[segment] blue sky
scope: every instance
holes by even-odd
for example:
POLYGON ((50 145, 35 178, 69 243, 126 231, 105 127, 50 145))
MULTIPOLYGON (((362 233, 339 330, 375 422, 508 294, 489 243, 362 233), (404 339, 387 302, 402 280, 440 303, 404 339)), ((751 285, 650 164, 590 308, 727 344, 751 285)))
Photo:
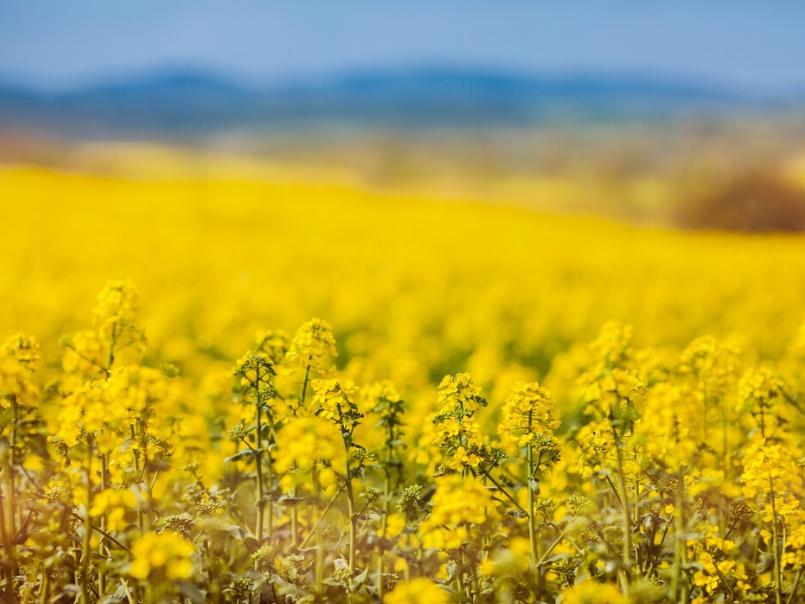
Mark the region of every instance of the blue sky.
POLYGON ((267 83, 343 73, 358 69, 427 65, 501 68, 525 73, 620 72, 694 79, 768 91, 805 90, 805 2, 719 0, 637 1, 403 0, 0 0, 0 78, 43 87, 71 87, 109 76, 183 66, 214 69, 240 79, 267 83))

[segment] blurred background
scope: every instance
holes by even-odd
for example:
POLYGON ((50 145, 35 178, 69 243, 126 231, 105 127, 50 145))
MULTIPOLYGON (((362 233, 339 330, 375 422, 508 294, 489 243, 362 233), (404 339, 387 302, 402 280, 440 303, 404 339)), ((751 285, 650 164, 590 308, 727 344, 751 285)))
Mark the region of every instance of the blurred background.
POLYGON ((447 198, 468 196, 550 212, 596 215, 634 224, 684 228, 753 231, 796 231, 805 229, 805 4, 789 2, 553 2, 432 0, 428 2, 295 2, 183 0, 113 3, 103 0, 4 0, 0 5, 0 162, 116 175, 157 177, 168 172, 202 180, 222 169, 259 178, 280 171, 308 179, 347 179, 373 189, 416 192, 447 198))

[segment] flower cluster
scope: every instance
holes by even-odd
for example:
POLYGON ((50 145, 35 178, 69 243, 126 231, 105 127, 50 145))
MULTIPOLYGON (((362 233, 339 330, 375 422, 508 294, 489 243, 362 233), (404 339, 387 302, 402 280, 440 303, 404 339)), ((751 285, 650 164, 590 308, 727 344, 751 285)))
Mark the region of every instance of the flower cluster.
POLYGON ((332 358, 337 356, 332 328, 327 322, 317 318, 313 318, 299 328, 294 336, 286 353, 286 357, 289 362, 303 368, 309 367, 319 371, 324 371, 329 367, 332 358))
POLYGON ((418 528, 425 546, 445 550, 454 550, 475 539, 475 532, 483 529, 485 525, 498 516, 497 505, 486 488, 476 481, 466 481, 457 476, 439 478, 432 501, 432 508, 428 517, 418 528))
POLYGON ((336 343, 328 323, 313 318, 291 340, 280 331, 260 331, 245 354, 218 359, 213 348, 204 372, 145 351, 135 289, 127 282, 111 282, 100 297, 92 327, 65 339, 61 371, 29 336, 15 335, 0 349, 2 501, 0 587, 13 603, 71 598, 89 604, 123 598, 135 604, 212 600, 235 604, 262 602, 462 602, 466 604, 586 603, 687 604, 795 601, 805 596, 805 508, 803 504, 803 388, 798 357, 775 363, 759 362, 726 340, 705 336, 678 348, 638 348, 630 326, 610 322, 592 344, 567 351, 537 383, 537 371, 522 366, 476 380, 468 373, 446 375, 435 388, 425 380, 397 382, 377 374, 357 347, 348 348, 343 369, 332 367, 336 343))
POLYGON ((350 381, 332 380, 316 380, 313 384, 315 395, 312 401, 312 406, 314 414, 338 425, 343 430, 351 432, 356 428, 363 416, 359 409, 357 402, 357 394, 359 389, 350 381))
POLYGON ((535 444, 540 437, 551 436, 554 430, 559 427, 560 421, 557 409, 548 391, 537 383, 519 383, 515 387, 503 406, 499 431, 503 437, 515 443, 517 447, 523 447, 535 444))

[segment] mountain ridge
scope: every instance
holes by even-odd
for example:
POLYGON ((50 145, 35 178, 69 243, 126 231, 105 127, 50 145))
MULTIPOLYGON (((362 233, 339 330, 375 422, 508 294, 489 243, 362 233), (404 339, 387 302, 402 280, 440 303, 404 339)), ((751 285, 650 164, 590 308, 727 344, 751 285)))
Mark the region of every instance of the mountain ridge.
POLYGON ((626 74, 579 73, 533 75, 504 70, 446 67, 366 69, 323 78, 299 79, 267 85, 240 81, 209 70, 177 68, 137 74, 122 74, 68 90, 44 91, 0 81, 0 128, 40 128, 81 132, 201 133, 235 129, 255 130, 313 125, 342 124, 399 127, 497 125, 535 125, 560 115, 565 119, 650 119, 718 110, 754 109, 771 110, 802 102, 802 98, 772 97, 738 91, 722 85, 673 78, 626 74))

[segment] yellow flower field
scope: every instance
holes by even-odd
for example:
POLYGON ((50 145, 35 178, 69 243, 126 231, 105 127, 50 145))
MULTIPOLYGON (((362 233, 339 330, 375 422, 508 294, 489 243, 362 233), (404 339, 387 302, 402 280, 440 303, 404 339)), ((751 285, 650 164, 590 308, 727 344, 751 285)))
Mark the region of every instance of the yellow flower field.
POLYGON ((363 187, 354 181, 230 169, 199 177, 168 169, 137 177, 60 172, 17 166, 0 169, 2 260, 0 278, 0 467, 2 471, 2 596, 5 602, 149 603, 176 602, 526 603, 802 602, 805 597, 805 508, 802 501, 803 431, 805 427, 805 240, 798 236, 689 233, 636 228, 592 218, 543 215, 497 201, 417 198, 363 187))

